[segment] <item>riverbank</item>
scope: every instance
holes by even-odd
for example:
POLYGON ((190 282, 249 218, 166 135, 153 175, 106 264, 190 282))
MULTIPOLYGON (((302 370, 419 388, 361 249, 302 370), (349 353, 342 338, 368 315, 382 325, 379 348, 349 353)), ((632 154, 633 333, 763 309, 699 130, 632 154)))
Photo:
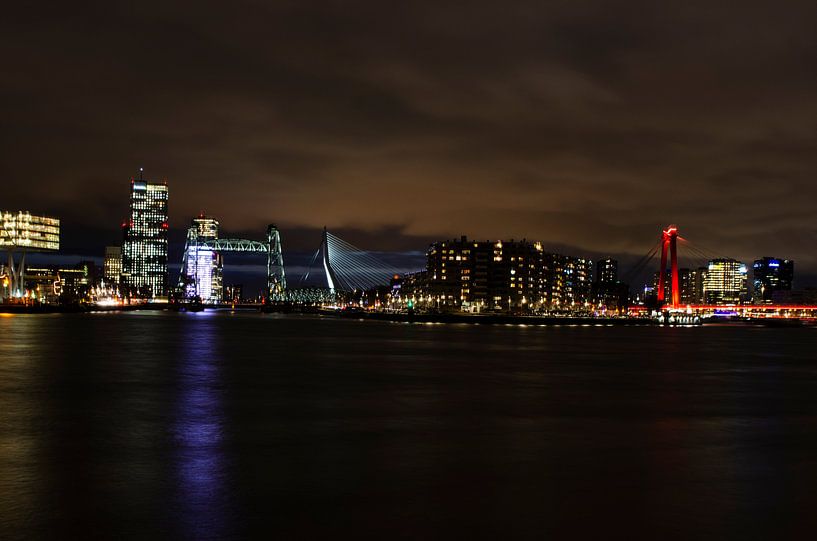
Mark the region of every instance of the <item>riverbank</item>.
POLYGON ((345 318, 413 323, 459 323, 493 325, 502 324, 557 325, 657 325, 657 321, 647 318, 630 318, 624 317, 618 318, 583 316, 531 316, 496 314, 460 314, 456 313, 444 314, 417 314, 385 312, 364 312, 360 311, 346 312, 340 311, 329 315, 345 318))
POLYGON ((0 314, 39 314, 62 313, 116 312, 123 311, 150 310, 165 310, 169 307, 167 305, 141 304, 104 306, 106 305, 53 305, 39 304, 35 305, 13 304, 0 304, 0 314))

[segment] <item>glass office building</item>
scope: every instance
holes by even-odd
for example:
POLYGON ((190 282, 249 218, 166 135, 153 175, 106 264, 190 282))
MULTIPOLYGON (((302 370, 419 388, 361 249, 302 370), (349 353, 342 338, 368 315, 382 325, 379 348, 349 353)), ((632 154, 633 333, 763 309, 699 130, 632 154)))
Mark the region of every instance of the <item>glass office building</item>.
POLYGON ((130 216, 129 220, 123 224, 124 238, 122 253, 122 290, 131 295, 150 298, 166 295, 168 279, 168 188, 166 183, 151 183, 140 179, 131 181, 130 216))
POLYGON ((794 261, 770 257, 764 257, 755 261, 753 265, 753 288, 754 300, 757 302, 772 302, 774 291, 791 291, 794 271, 794 261))
POLYGON ((747 293, 747 268, 745 264, 732 259, 714 259, 709 262, 703 280, 703 291, 704 299, 707 304, 735 304, 744 300, 747 293))

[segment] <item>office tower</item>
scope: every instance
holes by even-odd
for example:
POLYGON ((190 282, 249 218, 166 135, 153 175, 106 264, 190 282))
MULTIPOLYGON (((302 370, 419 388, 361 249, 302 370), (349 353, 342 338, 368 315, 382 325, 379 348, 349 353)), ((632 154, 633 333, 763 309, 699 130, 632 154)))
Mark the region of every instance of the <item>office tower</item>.
POLYGON ((185 296, 189 298, 198 298, 203 302, 209 304, 216 304, 222 302, 224 298, 223 279, 223 256, 213 248, 201 244, 202 241, 218 239, 219 231, 219 222, 215 219, 202 214, 192 220, 191 226, 188 231, 188 247, 185 252, 186 256, 183 266, 185 289, 185 296))
POLYGON ((120 246, 105 246, 105 252, 103 269, 103 277, 106 283, 115 285, 119 284, 122 271, 122 250, 120 246))
POLYGON ((745 299, 747 291, 747 269, 745 264, 732 259, 716 259, 709 261, 703 281, 703 289, 704 299, 707 304, 729 304, 738 303, 745 299))
POLYGON ((755 302, 771 302, 775 291, 791 291, 792 287, 794 268, 794 261, 769 257, 764 257, 755 261, 753 265, 753 295, 755 302))
POLYGON ((131 181, 130 218, 123 226, 124 238, 122 254, 122 283, 124 291, 130 295, 150 298, 166 295, 168 272, 167 260, 168 252, 168 188, 166 183, 151 183, 144 180, 140 175, 140 179, 131 181))

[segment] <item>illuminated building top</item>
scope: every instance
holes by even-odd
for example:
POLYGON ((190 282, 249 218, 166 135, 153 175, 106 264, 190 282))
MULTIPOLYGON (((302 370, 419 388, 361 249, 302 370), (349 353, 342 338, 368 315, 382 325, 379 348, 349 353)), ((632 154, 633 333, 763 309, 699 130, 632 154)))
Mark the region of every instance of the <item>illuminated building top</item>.
POLYGON ((59 219, 43 216, 33 215, 28 212, 20 211, 16 213, 5 211, 0 211, 0 247, 8 249, 15 249, 39 251, 55 251, 59 249, 59 243, 60 223, 59 219))

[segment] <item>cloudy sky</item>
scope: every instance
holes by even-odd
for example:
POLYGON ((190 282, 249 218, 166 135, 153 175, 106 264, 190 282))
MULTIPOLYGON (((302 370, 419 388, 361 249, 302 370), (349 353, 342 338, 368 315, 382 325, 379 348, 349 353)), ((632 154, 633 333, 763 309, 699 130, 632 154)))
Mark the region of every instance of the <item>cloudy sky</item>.
POLYGON ((317 246, 316 230, 325 225, 358 245, 378 250, 424 250, 429 240, 465 235, 478 238, 529 238, 572 247, 579 253, 646 254, 664 225, 677 222, 683 235, 708 251, 747 260, 764 254, 795 258, 801 270, 817 273, 817 3, 810 1, 767 2, 627 1, 405 2, 359 1, 315 2, 295 1, 100 2, 92 9, 65 2, 8 7, 0 21, 0 105, 3 190, 0 207, 53 213, 64 219, 63 243, 70 252, 94 252, 119 239, 118 225, 126 213, 129 179, 143 165, 149 179, 167 179, 171 192, 171 225, 180 231, 201 209, 219 218, 225 230, 261 236, 267 223, 277 222, 292 250, 317 246))

